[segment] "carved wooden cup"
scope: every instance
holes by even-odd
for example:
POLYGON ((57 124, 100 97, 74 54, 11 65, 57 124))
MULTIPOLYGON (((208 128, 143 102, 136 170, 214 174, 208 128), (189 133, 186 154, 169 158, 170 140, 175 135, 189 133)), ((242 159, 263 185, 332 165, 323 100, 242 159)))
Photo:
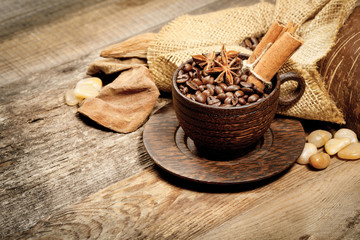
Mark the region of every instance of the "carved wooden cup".
POLYGON ((204 149, 214 152, 218 151, 220 152, 241 150, 254 144, 262 137, 269 127, 275 115, 278 106, 290 106, 297 102, 303 94, 305 87, 305 83, 303 79, 294 73, 291 72, 280 75, 276 74, 272 80, 274 88, 268 97, 261 99, 254 103, 236 107, 221 107, 208 105, 196 102, 188 98, 180 92, 176 82, 176 78, 180 69, 187 63, 192 63, 192 58, 184 63, 175 71, 172 83, 172 92, 173 104, 177 118, 186 135, 192 139, 199 150, 204 149), (279 98, 280 92, 280 85, 285 82, 290 80, 298 82, 297 87, 293 93, 283 98, 279 98))

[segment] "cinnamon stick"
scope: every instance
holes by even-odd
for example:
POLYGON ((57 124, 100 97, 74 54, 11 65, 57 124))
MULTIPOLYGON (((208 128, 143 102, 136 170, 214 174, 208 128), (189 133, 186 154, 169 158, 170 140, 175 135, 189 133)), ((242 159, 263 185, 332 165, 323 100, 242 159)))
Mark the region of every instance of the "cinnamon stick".
MULTIPOLYGON (((290 58, 293 53, 303 44, 303 40, 299 37, 292 34, 287 31, 280 36, 264 54, 260 60, 255 67, 254 70, 258 75, 262 77, 265 82, 270 82, 272 78, 286 61, 290 58)), ((247 81, 251 82, 261 89, 264 89, 265 85, 254 76, 250 75, 247 81)))
POLYGON ((297 28, 297 24, 296 24, 291 21, 289 22, 288 31, 289 33, 294 34, 297 28))
POLYGON ((293 34, 295 31, 293 33, 292 30, 290 31, 291 28, 292 29, 294 23, 291 21, 289 21, 286 26, 281 32, 278 36, 277 39, 284 33, 287 32, 289 32, 293 34))
POLYGON ((260 55, 269 43, 274 43, 281 33, 287 30, 287 29, 284 25, 277 21, 275 21, 264 36, 251 55, 248 60, 250 62, 248 63, 253 63, 260 55))

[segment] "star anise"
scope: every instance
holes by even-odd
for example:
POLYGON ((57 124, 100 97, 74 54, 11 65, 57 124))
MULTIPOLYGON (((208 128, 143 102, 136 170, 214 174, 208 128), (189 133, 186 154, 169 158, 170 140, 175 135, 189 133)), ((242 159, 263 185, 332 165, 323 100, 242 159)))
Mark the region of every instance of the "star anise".
POLYGON ((206 73, 209 69, 210 69, 215 65, 214 61, 216 54, 215 56, 215 52, 213 52, 206 55, 205 54, 199 55, 193 55, 192 57, 194 61, 195 62, 202 68, 203 68, 206 73))
MULTIPOLYGON (((208 70, 208 73, 220 73, 216 79, 215 78, 215 82, 220 83, 224 81, 224 74, 225 76, 225 80, 228 85, 234 84, 233 83, 233 75, 237 76, 236 75, 236 73, 232 70, 236 70, 240 68, 241 67, 232 67, 237 60, 238 58, 236 57, 235 56, 229 64, 229 54, 226 52, 224 44, 220 53, 221 59, 221 61, 214 60, 214 61, 218 66, 219 67, 214 67, 208 70)), ((231 52, 231 57, 233 54, 233 52, 231 52)))
POLYGON ((230 50, 231 51, 227 51, 226 54, 229 60, 231 59, 232 60, 234 58, 238 57, 239 53, 238 51, 230 50))

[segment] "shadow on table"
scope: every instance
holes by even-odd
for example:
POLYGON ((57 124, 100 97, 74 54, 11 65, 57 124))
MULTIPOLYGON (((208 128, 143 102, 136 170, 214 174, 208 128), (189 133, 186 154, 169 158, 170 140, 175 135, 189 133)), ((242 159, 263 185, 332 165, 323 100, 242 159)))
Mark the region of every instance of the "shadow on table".
POLYGON ((176 176, 167 172, 156 165, 154 165, 154 168, 158 174, 160 178, 177 187, 182 188, 193 191, 209 193, 226 193, 243 192, 248 191, 265 186, 279 179, 287 173, 292 167, 276 175, 260 181, 250 183, 234 184, 227 185, 223 184, 212 184, 193 181, 176 176))

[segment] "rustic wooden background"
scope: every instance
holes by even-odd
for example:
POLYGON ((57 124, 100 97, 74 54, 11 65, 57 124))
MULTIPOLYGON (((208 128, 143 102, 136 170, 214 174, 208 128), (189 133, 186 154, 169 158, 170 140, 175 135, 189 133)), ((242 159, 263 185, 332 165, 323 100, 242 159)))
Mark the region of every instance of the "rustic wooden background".
MULTIPOLYGON (((142 141, 143 127, 131 134, 118 134, 98 126, 84 119, 76 113, 76 108, 64 104, 63 95, 66 90, 73 87, 78 80, 84 77, 88 65, 99 57, 100 50, 104 47, 144 32, 156 32, 173 18, 185 14, 199 14, 236 6, 244 6, 256 3, 256 0, 205 0, 201 1, 183 0, 103 0, 20 0, 2 0, 0 7, 0 238, 19 239, 144 239, 234 239, 360 239, 360 161, 348 162, 333 158, 330 167, 324 171, 315 171, 303 166, 295 165, 288 172, 266 182, 244 186, 228 187, 216 187, 196 184, 180 180, 158 169, 146 153, 142 141)), ((171 101, 167 96, 161 96, 156 105, 154 112, 171 101)), ((307 130, 318 127, 312 122, 303 122, 307 130)))

